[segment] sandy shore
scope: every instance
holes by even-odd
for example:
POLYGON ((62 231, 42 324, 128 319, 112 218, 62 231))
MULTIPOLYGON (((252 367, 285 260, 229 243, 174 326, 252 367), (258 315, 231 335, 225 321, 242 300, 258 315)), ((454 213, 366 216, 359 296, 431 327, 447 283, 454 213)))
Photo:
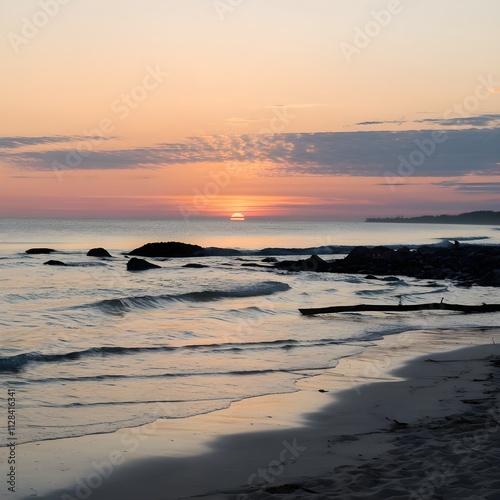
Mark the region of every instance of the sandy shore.
POLYGON ((415 331, 387 337, 357 356, 342 359, 338 366, 324 374, 299 381, 297 393, 253 398, 233 404, 230 408, 206 415, 176 420, 159 420, 153 424, 135 429, 124 429, 112 434, 34 443, 18 446, 19 465, 16 498, 136 500, 193 498, 214 499, 331 498, 417 499, 422 498, 500 498, 500 481, 496 478, 500 457, 500 329, 475 329, 452 331, 415 331))

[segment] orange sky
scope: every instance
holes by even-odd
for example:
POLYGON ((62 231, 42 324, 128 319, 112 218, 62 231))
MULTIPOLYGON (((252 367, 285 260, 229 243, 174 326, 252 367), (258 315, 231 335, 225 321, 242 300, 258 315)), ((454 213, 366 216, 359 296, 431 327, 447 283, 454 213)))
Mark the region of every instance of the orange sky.
POLYGON ((118 0, 53 3, 51 9, 35 2, 14 2, 2 7, 0 26, 5 41, 0 47, 4 77, 0 84, 0 216, 185 217, 226 216, 239 211, 250 217, 361 219, 367 216, 457 212, 479 209, 498 209, 500 182, 500 72, 498 62, 500 4, 493 0, 391 1, 247 0, 235 5, 207 0, 118 0), (432 133, 447 130, 446 142, 432 133))

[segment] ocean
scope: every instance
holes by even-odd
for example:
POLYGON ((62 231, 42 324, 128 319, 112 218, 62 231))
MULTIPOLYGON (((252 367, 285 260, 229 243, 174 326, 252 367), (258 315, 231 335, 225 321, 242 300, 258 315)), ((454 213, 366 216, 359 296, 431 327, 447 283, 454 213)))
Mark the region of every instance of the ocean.
MULTIPOLYGON (((265 256, 296 259, 316 253, 327 259, 341 258, 355 245, 446 245, 455 240, 465 243, 500 244, 500 230, 490 226, 311 222, 200 220, 1 219, 0 224, 0 382, 1 398, 6 400, 8 390, 16 390, 18 443, 110 432, 121 428, 137 426, 162 418, 183 418, 224 408, 236 401, 267 394, 295 392, 297 380, 332 369, 342 357, 356 355, 384 336, 417 329, 497 327, 494 314, 468 315, 445 312, 397 313, 362 313, 303 318, 297 308, 362 303, 415 303, 441 301, 464 303, 500 302, 499 289, 484 287, 463 288, 447 280, 421 280, 405 277, 393 282, 368 280, 364 276, 305 272, 293 273, 244 265, 260 263, 265 256), (212 248, 209 257, 178 259, 148 259, 162 268, 137 273, 127 271, 125 252, 154 241, 180 241, 212 248), (85 256, 92 247, 105 247, 114 257, 102 259, 85 256), (51 247, 58 251, 50 255, 29 255, 24 252, 31 247, 51 247), (62 260, 67 267, 43 266, 48 259, 62 260), (182 267, 193 262, 207 265, 200 269, 182 267)), ((9 439, 3 431, 0 444, 5 447, 9 439)))

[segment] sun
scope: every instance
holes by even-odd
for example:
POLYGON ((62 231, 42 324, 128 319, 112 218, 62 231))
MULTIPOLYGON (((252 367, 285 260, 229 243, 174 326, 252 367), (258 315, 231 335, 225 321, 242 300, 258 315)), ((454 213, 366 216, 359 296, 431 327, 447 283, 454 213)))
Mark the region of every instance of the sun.
POLYGON ((238 212, 234 213, 233 213, 230 218, 231 221, 244 221, 245 219, 244 215, 238 212))

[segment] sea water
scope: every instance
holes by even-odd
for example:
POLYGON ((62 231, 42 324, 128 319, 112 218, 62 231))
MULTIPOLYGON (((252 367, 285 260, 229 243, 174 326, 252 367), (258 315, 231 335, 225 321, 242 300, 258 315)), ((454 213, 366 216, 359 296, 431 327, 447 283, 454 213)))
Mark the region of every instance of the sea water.
MULTIPOLYGON (((446 312, 396 313, 366 313, 302 317, 297 308, 364 303, 416 303, 441 301, 465 303, 499 302, 499 289, 484 287, 462 288, 447 280, 419 280, 407 277, 391 282, 371 280, 363 276, 308 272, 292 273, 254 266, 266 256, 297 259, 317 252, 326 259, 340 258, 356 245, 404 245, 464 243, 500 244, 500 230, 487 226, 311 222, 197 220, 156 220, 150 221, 50 219, 0 219, 0 397, 5 400, 9 389, 17 391, 18 443, 106 432, 151 422, 159 418, 183 418, 224 408, 236 401, 265 394, 294 392, 297 380, 319 374, 335 366, 342 357, 355 355, 383 336, 413 329, 498 326, 496 314, 466 315, 446 312), (125 253, 145 243, 157 241, 179 241, 210 247, 210 256, 180 259, 151 259, 162 268, 143 272, 127 272, 125 253), (87 250, 98 245, 106 248, 113 256, 105 259, 86 257, 87 250), (50 256, 25 254, 30 247, 51 247, 58 251, 50 256), (48 259, 62 260, 66 267, 43 266, 48 259), (205 268, 185 268, 186 263, 203 263, 205 268)), ((0 444, 8 443, 4 432, 0 444)))

